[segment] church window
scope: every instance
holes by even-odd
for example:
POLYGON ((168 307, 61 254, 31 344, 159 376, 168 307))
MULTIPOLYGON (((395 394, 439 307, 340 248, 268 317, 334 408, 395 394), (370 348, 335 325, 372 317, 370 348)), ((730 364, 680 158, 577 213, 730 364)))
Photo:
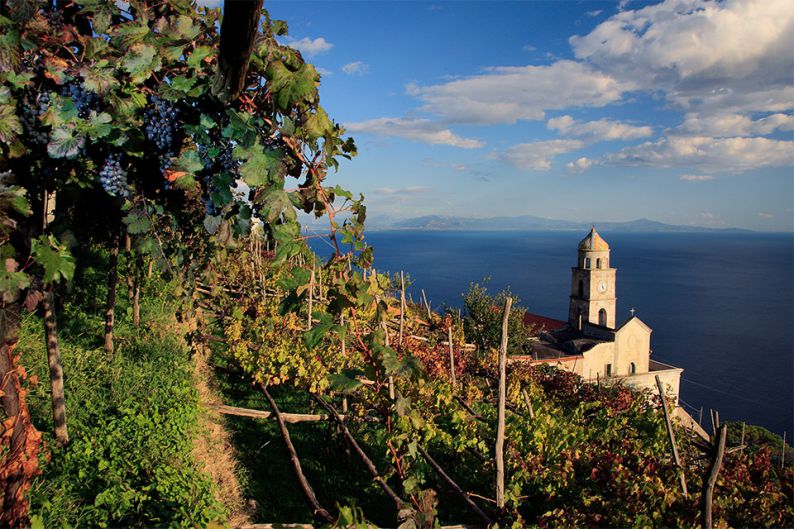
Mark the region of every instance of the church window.
POLYGON ((579 280, 578 285, 578 295, 579 297, 583 297, 584 289, 583 280, 579 280))
POLYGON ((590 258, 586 258, 585 261, 585 268, 588 268, 588 270, 591 266, 591 260, 590 258))
POLYGON ((607 324, 607 317, 606 310, 602 308, 602 309, 599 310, 599 325, 602 326, 606 326, 607 324))
POLYGON ((601 268, 601 258, 597 258, 596 261, 596 268, 599 269, 601 268))
POLYGON ((634 362, 630 363, 630 367, 629 370, 630 374, 635 374, 636 372, 636 366, 634 362))
POLYGON ((612 376, 612 364, 606 364, 606 376, 612 376))

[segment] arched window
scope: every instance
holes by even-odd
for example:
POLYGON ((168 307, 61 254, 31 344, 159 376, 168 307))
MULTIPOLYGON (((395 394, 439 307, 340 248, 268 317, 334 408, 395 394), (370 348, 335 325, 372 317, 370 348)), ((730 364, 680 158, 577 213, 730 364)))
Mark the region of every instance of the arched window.
POLYGON ((591 260, 589 257, 585 259, 585 268, 589 269, 591 266, 591 260))
POLYGON ((606 326, 607 324, 607 315, 606 310, 603 308, 599 310, 599 325, 602 326, 606 326))
POLYGON ((578 285, 578 295, 579 297, 583 297, 584 288, 583 284, 583 280, 579 280, 578 285))
POLYGON ((629 370, 630 374, 635 374, 636 372, 636 366, 634 362, 630 363, 630 367, 629 370))
POLYGON ((601 258, 597 258, 596 261, 596 268, 599 269, 601 268, 601 258))

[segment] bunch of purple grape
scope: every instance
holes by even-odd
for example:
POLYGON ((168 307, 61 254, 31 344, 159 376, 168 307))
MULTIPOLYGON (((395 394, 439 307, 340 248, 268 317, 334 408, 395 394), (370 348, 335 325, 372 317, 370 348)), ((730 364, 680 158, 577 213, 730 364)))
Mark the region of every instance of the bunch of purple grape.
POLYGON ((85 90, 81 83, 74 81, 64 86, 60 95, 70 97, 78 110, 79 117, 84 119, 87 118, 92 110, 98 112, 100 109, 100 100, 98 96, 92 92, 85 90))
POLYGON ((49 139, 49 135, 45 127, 40 123, 39 118, 48 108, 50 99, 48 92, 30 92, 19 102, 20 106, 20 114, 23 127, 29 142, 33 144, 44 145, 48 143, 49 139))
POLYGON ((100 182, 104 190, 110 195, 125 198, 129 195, 130 191, 127 179, 127 171, 121 166, 121 155, 116 153, 110 153, 107 157, 100 172, 100 182))
POLYGON ((144 111, 145 131, 148 140, 154 143, 155 149, 158 153, 161 171, 165 171, 171 164, 171 158, 176 155, 173 145, 177 129, 177 120, 179 113, 178 109, 171 103, 154 96, 151 100, 152 105, 144 111))

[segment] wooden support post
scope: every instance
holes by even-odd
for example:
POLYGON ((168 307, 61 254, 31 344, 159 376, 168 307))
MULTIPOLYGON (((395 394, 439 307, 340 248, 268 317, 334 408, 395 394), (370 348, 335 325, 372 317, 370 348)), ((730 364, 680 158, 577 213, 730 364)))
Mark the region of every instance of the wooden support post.
POLYGON ((702 504, 701 508, 702 514, 702 529, 712 529, 713 525, 712 518, 712 507, 714 487, 722 464, 724 454, 727 435, 727 426, 722 425, 715 434, 716 438, 713 448, 714 452, 707 477, 705 481, 702 496, 702 504))
POLYGON ((447 484, 469 507, 472 511, 476 513, 485 524, 489 526, 494 522, 477 506, 467 493, 463 491, 457 483, 448 476, 440 466, 427 452, 422 445, 418 445, 418 449, 424 458, 436 472, 447 484))
POLYGON ((499 363, 498 367, 499 375, 499 381, 497 431, 495 451, 496 467, 496 502, 499 509, 504 508, 504 484, 505 480, 504 469, 504 449, 505 427, 506 387, 506 372, 508 337, 508 324, 510 311, 512 303, 512 298, 508 297, 505 301, 502 323, 502 333, 501 344, 499 352, 499 363))
POLYGON ((403 342, 404 328, 404 320, 406 307, 405 296, 405 289, 404 274, 402 270, 400 273, 401 288, 400 303, 400 314, 399 331, 398 346, 401 347, 403 342))
POLYGON ((698 424, 702 426, 702 425, 703 407, 701 406, 699 414, 698 423, 698 424))
POLYGON ((450 378, 453 389, 456 385, 455 361, 452 330, 451 323, 448 332, 449 351, 450 367, 450 378))
POLYGON ((431 318, 431 310, 430 305, 427 300, 424 289, 421 289, 422 297, 427 312, 428 322, 428 324, 431 318))
POLYGON ((745 422, 742 422, 742 428, 741 433, 740 446, 744 446, 745 434, 745 422))
MULTIPOLYGON (((345 335, 341 340, 341 349, 343 357, 346 356, 346 332, 345 335)), ((343 326, 345 325, 345 321, 344 314, 340 314, 340 325, 343 326)))
POLYGON ((294 472, 308 503, 313 510, 313 517, 315 521, 326 523, 332 523, 335 519, 320 504, 311 486, 302 471, 300 461, 291 440, 289 432, 278 408, 274 400, 268 391, 266 386, 262 385, 259 387, 267 399, 277 420, 280 431, 291 460, 294 472))
POLYGON ((311 330, 312 328, 313 297, 314 283, 315 280, 314 269, 312 269, 310 277, 309 294, 308 304, 307 325, 307 330, 311 330))
POLYGON ((340 425, 343 433, 356 453, 363 463, 374 480, 394 503, 398 512, 408 509, 408 503, 400 498, 379 474, 374 464, 371 460, 364 452, 355 440, 344 422, 340 417, 335 408, 318 395, 312 394, 312 397, 335 418, 336 422, 340 425))
POLYGON ((527 389, 522 389, 522 394, 529 411, 530 419, 535 419, 535 415, 533 406, 527 391, 525 390, 527 389))
MULTIPOLYGON (((395 400, 396 398, 393 376, 389 376, 388 380, 388 384, 389 396, 390 400, 395 400)), ((388 330, 385 321, 381 324, 385 334, 385 344, 388 348, 390 345, 388 330)))
POLYGON ((673 458, 679 478, 680 484, 684 497, 688 497, 687 485, 683 467, 682 467, 677 447, 675 435, 667 407, 666 397, 660 377, 656 374, 655 379, 659 394, 663 411, 669 440, 673 458))
POLYGON ((318 299, 321 303, 324 300, 323 293, 322 270, 322 267, 318 267, 318 299))

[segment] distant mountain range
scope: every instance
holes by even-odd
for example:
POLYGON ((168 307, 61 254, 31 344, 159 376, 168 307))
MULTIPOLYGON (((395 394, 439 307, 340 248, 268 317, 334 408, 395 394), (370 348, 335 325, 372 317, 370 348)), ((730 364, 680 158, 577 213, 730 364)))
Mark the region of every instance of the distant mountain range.
MULTIPOLYGON (((592 225, 591 223, 552 219, 528 215, 512 217, 505 216, 485 218, 470 218, 454 216, 430 215, 410 219, 374 218, 367 220, 367 228, 377 230, 440 230, 505 231, 581 231, 589 229, 592 225)), ((751 231, 737 228, 725 228, 721 229, 667 224, 643 218, 624 222, 597 222, 596 227, 605 231, 624 232, 676 232, 751 231)))

